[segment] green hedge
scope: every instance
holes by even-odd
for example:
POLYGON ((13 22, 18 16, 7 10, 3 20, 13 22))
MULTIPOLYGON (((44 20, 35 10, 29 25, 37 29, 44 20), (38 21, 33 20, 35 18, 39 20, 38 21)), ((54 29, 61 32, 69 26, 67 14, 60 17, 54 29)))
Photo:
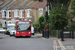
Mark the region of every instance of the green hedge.
POLYGON ((2 27, 0 28, 6 29, 6 27, 2 27))

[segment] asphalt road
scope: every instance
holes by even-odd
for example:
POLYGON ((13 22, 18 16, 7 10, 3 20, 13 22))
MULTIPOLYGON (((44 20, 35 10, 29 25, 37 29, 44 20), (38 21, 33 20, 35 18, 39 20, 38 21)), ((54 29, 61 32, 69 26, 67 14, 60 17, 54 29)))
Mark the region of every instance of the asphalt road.
POLYGON ((1 39, 0 40, 0 50, 54 50, 53 47, 53 40, 56 40, 56 38, 52 38, 46 39, 39 38, 35 36, 31 36, 31 38, 24 37, 16 38, 14 36, 10 37, 9 35, 0 34, 0 36, 4 37, 1 39))

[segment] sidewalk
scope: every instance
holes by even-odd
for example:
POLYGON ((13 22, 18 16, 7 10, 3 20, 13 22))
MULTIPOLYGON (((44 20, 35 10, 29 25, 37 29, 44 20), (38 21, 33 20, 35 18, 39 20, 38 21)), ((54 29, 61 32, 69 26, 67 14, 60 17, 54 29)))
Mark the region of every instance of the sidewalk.
POLYGON ((65 38, 64 41, 58 40, 58 42, 61 48, 61 50, 71 50, 75 50, 75 39, 69 38, 65 38), (63 49, 63 48, 64 48, 65 49, 63 49))
POLYGON ((35 36, 39 38, 42 38, 42 33, 35 33, 34 37, 35 36))

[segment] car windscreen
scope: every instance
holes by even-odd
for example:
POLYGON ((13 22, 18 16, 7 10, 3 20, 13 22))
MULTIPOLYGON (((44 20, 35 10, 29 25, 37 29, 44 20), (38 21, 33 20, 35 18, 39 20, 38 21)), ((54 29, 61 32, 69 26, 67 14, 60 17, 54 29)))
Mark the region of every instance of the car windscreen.
POLYGON ((30 31, 31 29, 31 27, 30 22, 20 21, 18 22, 17 23, 17 31, 30 31))
POLYGON ((7 26, 7 29, 14 30, 15 30, 15 26, 7 26))

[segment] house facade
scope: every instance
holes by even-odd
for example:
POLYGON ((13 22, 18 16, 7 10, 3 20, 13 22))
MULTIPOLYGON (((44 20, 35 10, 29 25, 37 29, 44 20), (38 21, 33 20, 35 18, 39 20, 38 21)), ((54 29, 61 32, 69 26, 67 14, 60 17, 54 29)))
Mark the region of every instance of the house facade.
POLYGON ((5 28, 6 24, 14 23, 19 20, 25 20, 25 10, 20 10, 17 9, 13 10, 1 10, 0 13, 0 21, 2 25, 3 28, 4 26, 5 28))
MULTIPOLYGON (((2 10, 0 11, 0 23, 2 25, 2 27, 6 27, 6 25, 11 23, 15 23, 16 21, 18 21, 18 20, 31 20, 33 24, 36 23, 36 22, 40 16, 45 15, 45 13, 47 11, 46 5, 47 5, 47 3, 46 0, 43 0, 43 2, 38 2, 38 1, 34 2, 33 1, 31 2, 31 0, 27 1, 25 1, 31 3, 31 4, 27 4, 27 5, 22 2, 23 3, 23 5, 21 4, 22 7, 21 8, 15 8, 15 5, 13 9, 6 9, 6 10, 2 10), (28 5, 28 6, 27 5, 28 5), (25 6, 25 7, 24 7, 25 6)), ((9 5, 10 8, 12 7, 9 5)), ((15 2, 17 3, 17 0, 15 2)), ((20 4, 19 7, 20 7, 20 4)), ((13 4, 12 5, 13 6, 13 4)))
MULTIPOLYGON (((30 9, 31 9, 31 15, 33 23, 33 24, 37 22, 38 18, 42 16, 43 15, 45 15, 46 10, 47 12, 47 8, 46 4, 47 6, 47 2, 48 1, 44 0, 41 2, 38 1, 36 2, 32 5, 27 8, 30 9)), ((49 12, 49 9, 48 10, 49 12)))

